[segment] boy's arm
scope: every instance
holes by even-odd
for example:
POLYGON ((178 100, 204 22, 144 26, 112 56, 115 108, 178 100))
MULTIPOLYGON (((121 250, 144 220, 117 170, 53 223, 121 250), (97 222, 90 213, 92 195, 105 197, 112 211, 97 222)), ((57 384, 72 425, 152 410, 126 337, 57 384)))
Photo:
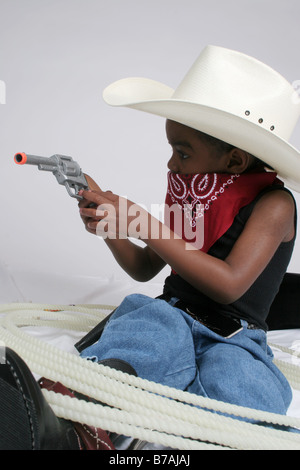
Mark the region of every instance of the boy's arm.
POLYGON ((105 241, 119 265, 134 279, 141 282, 145 282, 151 279, 162 270, 166 263, 161 257, 148 246, 143 247, 139 246, 127 239, 113 240, 107 238, 105 241))
MULTIPOLYGON (((160 238, 151 238, 150 233, 146 233, 143 238, 147 246, 169 265, 183 278, 197 289, 218 302, 225 304, 232 303, 245 293, 265 268, 282 242, 290 241, 294 234, 294 214, 295 208, 293 200, 288 193, 281 191, 272 191, 261 198, 255 207, 244 229, 227 258, 223 261, 200 251, 187 250, 185 241, 176 236, 169 228, 159 222, 160 238)), ((83 191, 83 195, 87 200, 100 204, 106 200, 104 193, 91 193, 83 191)), ((148 218, 148 228, 152 222, 157 223, 151 215, 144 211, 144 216, 148 218)), ((114 195, 109 199, 111 203, 117 203, 118 197, 114 195)), ((94 209, 87 209, 87 214, 96 214, 94 209)), ((96 230, 97 221, 92 224, 96 230)))
MULTIPOLYGON (((119 265, 135 280, 142 282, 148 281, 161 271, 166 264, 152 249, 147 246, 143 247, 137 245, 126 238, 122 239, 114 239, 106 238, 105 241, 119 265)), ((88 231, 93 234, 96 234, 96 229, 89 228, 89 224, 93 221, 93 219, 82 214, 81 217, 88 231)), ((90 189, 96 191, 101 191, 101 190, 95 181, 87 175, 85 175, 90 189)), ((80 209, 87 208, 91 202, 84 199, 78 203, 80 209)))

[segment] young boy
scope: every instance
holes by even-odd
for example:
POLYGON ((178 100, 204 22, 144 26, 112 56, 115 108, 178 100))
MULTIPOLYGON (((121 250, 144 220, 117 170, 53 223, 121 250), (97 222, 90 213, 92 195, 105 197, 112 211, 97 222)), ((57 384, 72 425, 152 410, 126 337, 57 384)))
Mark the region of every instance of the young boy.
POLYGON ((169 163, 166 209, 178 209, 162 224, 143 208, 108 191, 103 193, 91 179, 90 186, 93 190, 82 192, 83 199, 79 204, 81 216, 88 232, 102 236, 117 261, 130 276, 139 281, 152 279, 166 264, 172 267, 160 298, 154 299, 141 295, 132 295, 125 298, 108 322, 100 339, 82 352, 82 357, 135 373, 140 377, 218 400, 272 412, 285 414, 291 400, 291 389, 285 378, 272 362, 272 353, 266 342, 267 316, 288 265, 293 249, 296 231, 296 211, 294 199, 277 176, 277 171, 298 190, 300 186, 300 155, 287 141, 300 113, 299 105, 293 98, 293 88, 276 72, 252 58, 236 52, 210 46, 206 48, 175 91, 159 83, 142 79, 128 79, 117 82, 104 91, 104 97, 109 104, 129 107, 166 117, 166 132, 172 151, 169 163), (146 247, 138 246, 129 240, 129 236, 141 237, 146 247), (135 231, 131 229, 137 214, 139 226, 135 231))
MULTIPOLYGON (((138 376, 205 396, 245 406, 285 413, 291 398, 288 385, 273 366, 266 344, 266 317, 288 264, 293 249, 295 234, 295 205, 292 197, 277 180, 275 172, 265 172, 262 163, 245 151, 234 147, 218 154, 214 145, 196 130, 167 119, 166 131, 173 153, 168 165, 170 172, 168 181, 179 176, 186 186, 185 193, 193 178, 205 178, 206 174, 217 174, 222 183, 214 183, 215 192, 229 182, 232 186, 227 187, 214 204, 220 207, 214 214, 212 224, 224 223, 229 218, 223 235, 214 242, 215 234, 204 232, 204 238, 212 236, 212 245, 206 253, 201 250, 188 250, 184 239, 176 236, 166 225, 160 224, 160 238, 151 238, 151 226, 158 223, 141 207, 139 221, 149 230, 143 236, 146 247, 142 248, 124 238, 128 233, 111 234, 114 238, 106 237, 106 242, 120 265, 134 278, 141 281, 151 279, 166 263, 172 267, 172 273, 165 281, 164 294, 160 299, 151 299, 140 294, 127 297, 110 320, 99 342, 86 349, 81 355, 97 361, 115 359, 124 361, 134 368, 138 376), (243 205, 232 224, 232 209, 236 210, 237 200, 243 205), (278 380, 284 392, 278 393, 278 380), (270 382, 266 376, 274 376, 270 382), (263 290, 265 295, 257 295, 263 290), (234 186, 239 186, 236 192, 234 186)), ((109 224, 114 227, 125 226, 123 219, 120 225, 118 210, 120 202, 118 195, 99 191, 83 192, 84 201, 79 204, 82 217, 88 231, 100 234, 109 224), (92 203, 103 208, 103 227, 98 209, 86 207, 92 203)), ((174 194, 171 181, 167 194, 174 194)), ((203 187, 199 194, 205 201, 203 187)), ((210 225, 205 213, 204 224, 210 225)), ((129 209, 134 205, 128 202, 129 209)))
MULTIPOLYGON (((107 244, 118 262, 129 275, 140 281, 148 281, 167 264, 173 269, 166 280, 163 294, 158 300, 139 295, 130 296, 124 300, 108 323, 99 342, 83 351, 82 356, 98 361, 115 359, 124 361, 134 368, 138 376, 223 401, 285 414, 291 399, 290 388, 272 362, 272 355, 266 344, 267 316, 290 260, 295 239, 296 215, 294 200, 272 168, 278 169, 285 178, 293 179, 293 187, 299 190, 300 154, 283 140, 290 134, 300 111, 293 89, 281 76, 265 65, 247 56, 221 48, 209 46, 203 52, 175 91, 160 83, 138 78, 119 80, 104 90, 104 98, 110 105, 125 106, 165 117, 167 138, 172 150, 169 168, 166 207, 177 205, 179 212, 165 224, 159 224, 159 237, 151 237, 151 230, 158 222, 143 209, 139 208, 140 233, 146 248, 138 247, 127 239, 131 218, 124 220, 118 209, 126 204, 117 195, 103 191, 83 192, 84 201, 79 204, 82 217, 88 231, 104 236, 107 244), (197 249, 188 249, 184 229, 176 236, 177 214, 184 220, 183 227, 190 225, 197 240, 197 230, 203 229, 203 244, 197 249), (106 234, 107 226, 115 228, 114 233, 106 234), (92 203, 102 210, 87 207, 92 203)), ((129 211, 137 208, 131 201, 127 201, 129 211)))

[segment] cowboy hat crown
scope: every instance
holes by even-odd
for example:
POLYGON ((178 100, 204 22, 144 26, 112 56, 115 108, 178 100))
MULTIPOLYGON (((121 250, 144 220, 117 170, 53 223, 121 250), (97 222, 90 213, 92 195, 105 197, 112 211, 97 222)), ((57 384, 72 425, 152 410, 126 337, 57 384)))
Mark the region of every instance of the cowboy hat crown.
POLYGON ((103 96, 105 101, 112 106, 123 106, 162 116, 201 131, 251 153, 273 167, 292 189, 300 191, 300 153, 288 143, 300 115, 300 100, 298 94, 289 82, 272 68, 249 56, 239 52, 215 46, 207 46, 203 51, 175 90, 159 82, 143 78, 127 78, 113 83, 104 90, 103 96))

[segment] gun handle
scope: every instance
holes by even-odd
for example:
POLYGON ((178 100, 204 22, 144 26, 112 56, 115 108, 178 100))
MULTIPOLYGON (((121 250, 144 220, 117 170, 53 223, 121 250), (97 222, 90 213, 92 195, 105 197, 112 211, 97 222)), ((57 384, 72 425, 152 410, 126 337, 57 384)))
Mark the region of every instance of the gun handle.
POLYGON ((101 189, 97 184, 89 175, 85 174, 84 175, 86 179, 90 190, 101 190, 101 189))

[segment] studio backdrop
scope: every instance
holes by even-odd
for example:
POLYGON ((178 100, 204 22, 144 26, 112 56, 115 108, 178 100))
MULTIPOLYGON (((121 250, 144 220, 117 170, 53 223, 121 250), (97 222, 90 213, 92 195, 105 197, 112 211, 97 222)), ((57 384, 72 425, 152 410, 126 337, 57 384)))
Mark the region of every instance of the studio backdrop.
MULTIPOLYGON (((300 89, 299 30, 300 4, 298 0, 151 0, 0 0, 0 163, 1 173, 0 302, 23 301, 61 303, 116 303, 131 291, 159 294, 168 269, 164 269, 150 284, 141 284, 130 280, 117 264, 103 241, 87 232, 79 216, 77 201, 69 196, 64 187, 59 185, 52 173, 39 171, 35 166, 16 166, 13 160, 14 154, 20 152, 47 157, 56 154, 71 156, 104 190, 110 190, 148 208, 164 202, 167 180, 167 163, 172 151, 166 140, 164 119, 128 109, 110 108, 102 99, 102 90, 113 81, 130 76, 153 78, 175 88, 205 45, 211 44, 237 50, 253 56, 272 67, 293 83, 295 90, 300 89)), ((290 272, 300 272, 300 249, 298 240, 289 268, 290 272)), ((300 147, 299 124, 291 139, 293 146, 300 147)))

